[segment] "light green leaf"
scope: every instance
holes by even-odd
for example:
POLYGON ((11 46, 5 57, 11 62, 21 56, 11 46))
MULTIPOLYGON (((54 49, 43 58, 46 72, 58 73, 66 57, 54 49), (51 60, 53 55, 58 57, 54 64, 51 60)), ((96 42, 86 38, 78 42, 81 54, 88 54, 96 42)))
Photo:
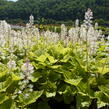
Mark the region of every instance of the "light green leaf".
POLYGON ((37 60, 43 63, 44 63, 47 58, 46 55, 41 55, 41 56, 37 58, 37 60))
POLYGON ((25 107, 25 106, 35 102, 40 96, 41 98, 41 96, 43 93, 43 91, 35 91, 27 94, 29 95, 27 96, 24 95, 26 94, 20 94, 19 96, 19 100, 21 104, 21 107, 25 107))
POLYGON ((46 92, 46 96, 47 98, 54 97, 55 97, 56 93, 57 92, 46 92))
POLYGON ((49 55, 48 54, 48 58, 51 64, 53 64, 57 62, 58 61, 53 58, 55 57, 53 57, 49 55))
POLYGON ((81 103, 82 107, 89 107, 90 103, 87 101, 81 103))
POLYGON ((99 88, 102 92, 103 93, 109 98, 109 85, 101 85, 103 86, 99 86, 99 88))
POLYGON ((64 80, 66 83, 76 86, 81 82, 82 78, 78 78, 80 79, 68 79, 64 80))
POLYGON ((107 105, 108 104, 102 101, 97 101, 97 105, 98 109, 99 109, 107 105))
POLYGON ((103 75, 109 72, 109 68, 104 67, 106 68, 100 67, 98 67, 98 72, 103 75))
POLYGON ((56 69, 60 68, 62 66, 60 65, 52 65, 54 66, 49 66, 49 68, 56 69))
POLYGON ((20 81, 18 80, 22 79, 13 73, 12 74, 12 80, 15 81, 20 81))

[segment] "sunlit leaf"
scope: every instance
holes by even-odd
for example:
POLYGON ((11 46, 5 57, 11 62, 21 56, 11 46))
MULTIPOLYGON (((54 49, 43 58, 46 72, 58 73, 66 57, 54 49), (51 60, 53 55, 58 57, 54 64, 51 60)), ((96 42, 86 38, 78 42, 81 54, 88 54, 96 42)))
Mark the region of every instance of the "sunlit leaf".
POLYGON ((66 80, 68 79, 64 80, 64 81, 69 84, 76 86, 81 82, 82 78, 78 78, 80 79, 70 79, 66 80))

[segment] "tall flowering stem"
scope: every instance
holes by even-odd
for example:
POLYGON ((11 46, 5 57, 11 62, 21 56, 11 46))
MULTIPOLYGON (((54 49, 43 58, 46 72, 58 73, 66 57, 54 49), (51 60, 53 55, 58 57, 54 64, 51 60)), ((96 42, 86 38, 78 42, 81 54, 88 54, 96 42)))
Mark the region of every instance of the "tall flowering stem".
POLYGON ((89 7, 86 13, 85 11, 85 17, 84 24, 89 28, 91 26, 92 26, 93 13, 91 9, 89 7))
POLYGON ((31 15, 30 16, 29 22, 31 27, 33 26, 34 22, 34 17, 35 16, 31 15))
POLYGON ((21 75, 22 81, 19 82, 20 87, 19 88, 18 92, 16 93, 20 94, 25 90, 26 91, 25 94, 25 98, 28 98, 29 94, 29 92, 32 92, 33 90, 33 85, 29 83, 32 78, 32 75, 34 71, 34 68, 31 63, 30 65, 30 61, 27 59, 25 63, 23 64, 21 68, 22 72, 21 75))
POLYGON ((88 58, 89 54, 89 50, 87 49, 89 49, 88 45, 89 47, 88 42, 88 33, 89 29, 92 25, 93 13, 91 9, 89 7, 86 13, 85 11, 85 15, 84 26, 85 26, 87 31, 86 40, 86 54, 87 68, 87 72, 88 70, 88 66, 89 56, 88 58))

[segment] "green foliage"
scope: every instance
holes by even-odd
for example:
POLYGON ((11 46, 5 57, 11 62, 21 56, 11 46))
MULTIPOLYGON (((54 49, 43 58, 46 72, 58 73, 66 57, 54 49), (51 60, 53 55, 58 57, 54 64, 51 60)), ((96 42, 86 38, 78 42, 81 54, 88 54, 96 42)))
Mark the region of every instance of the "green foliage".
POLYGON ((22 90, 22 93, 18 93, 20 89, 20 84, 18 83, 22 81, 22 77, 19 75, 22 73, 21 68, 22 65, 25 60, 25 55, 22 50, 16 49, 13 54, 17 57, 13 59, 15 60, 17 65, 15 69, 11 69, 11 70, 7 67, 7 63, 9 59, 6 55, 6 54, 10 55, 9 51, 4 50, 0 50, 5 52, 4 53, 5 61, 1 58, 4 56, 0 56, 2 63, 0 63, 0 109, 13 109, 17 108, 22 109, 26 108, 29 109, 34 109, 31 105, 35 105, 35 109, 40 109, 44 109, 46 106, 46 109, 50 109, 52 107, 48 104, 50 99, 55 99, 57 102, 64 101, 65 104, 69 104, 72 108, 72 102, 75 102, 74 107, 78 109, 88 109, 90 105, 91 105, 93 100, 97 100, 97 104, 98 108, 100 108, 104 106, 109 105, 109 82, 108 78, 109 70, 109 57, 105 55, 108 51, 104 49, 109 45, 105 46, 100 42, 99 41, 99 46, 96 53, 96 56, 90 56, 89 54, 88 67, 87 65, 87 61, 85 61, 86 54, 86 49, 84 45, 85 44, 79 45, 80 44, 71 45, 73 44, 65 45, 61 42, 57 43, 58 44, 50 43, 45 43, 43 39, 41 40, 36 42, 36 44, 29 49, 27 54, 26 56, 30 61, 30 62, 34 67, 34 71, 32 75, 32 77, 29 82, 33 85, 33 90, 32 92, 28 92, 28 87, 25 86, 25 88, 26 89, 22 90), (83 47, 83 51, 81 51, 80 47, 83 47), (22 54, 22 56, 19 55, 22 54), (103 53, 104 55, 101 54, 103 53))

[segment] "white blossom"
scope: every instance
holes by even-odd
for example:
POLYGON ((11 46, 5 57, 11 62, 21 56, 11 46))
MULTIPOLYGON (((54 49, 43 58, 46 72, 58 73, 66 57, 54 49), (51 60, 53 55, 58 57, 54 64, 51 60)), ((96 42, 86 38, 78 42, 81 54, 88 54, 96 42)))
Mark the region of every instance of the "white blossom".
POLYGON ((8 68, 11 69, 12 69, 16 68, 16 62, 14 60, 10 60, 7 64, 8 68))
POLYGON ((29 95, 27 92, 24 96, 26 100, 29 96, 29 95))
POLYGON ((61 26, 61 39, 64 40, 65 40, 65 39, 67 35, 67 28, 63 23, 61 26))
POLYGON ((29 61, 25 61, 27 62, 23 64, 21 69, 23 69, 21 70, 25 73, 29 72, 28 73, 32 74, 34 72, 34 68, 30 63, 29 61))
POLYGON ((27 86, 31 89, 34 87, 32 86, 34 85, 30 84, 27 86))
POLYGON ((93 17, 93 13, 89 7, 86 13, 85 12, 85 17, 84 24, 89 27, 91 26, 93 17))
POLYGON ((18 94, 21 94, 23 92, 20 90, 19 89, 18 94))
POLYGON ((79 19, 76 19, 75 23, 75 27, 79 27, 79 19))
POLYGON ((32 15, 30 15, 30 20, 29 21, 31 27, 34 23, 34 16, 32 15))

